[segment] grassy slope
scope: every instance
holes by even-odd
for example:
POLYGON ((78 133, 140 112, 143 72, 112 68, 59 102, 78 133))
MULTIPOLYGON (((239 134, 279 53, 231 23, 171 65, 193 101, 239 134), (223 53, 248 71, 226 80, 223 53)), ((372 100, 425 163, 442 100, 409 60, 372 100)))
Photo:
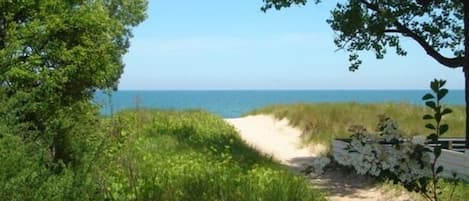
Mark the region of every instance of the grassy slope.
POLYGON ((324 200, 321 192, 314 190, 304 178, 296 176, 258 153, 244 144, 231 126, 227 125, 222 119, 208 113, 199 111, 180 112, 170 111, 141 111, 137 112, 127 111, 116 115, 112 124, 114 140, 119 145, 109 151, 109 164, 103 171, 103 177, 107 191, 107 197, 116 200, 127 200, 131 199, 146 200, 276 200, 324 200))
MULTIPOLYGON (((255 110, 246 114, 272 114, 278 118, 286 118, 290 121, 291 125, 302 129, 305 133, 309 142, 315 143, 319 142, 329 144, 333 138, 347 138, 351 134, 347 132, 348 127, 352 125, 363 125, 369 130, 374 130, 378 122, 378 115, 384 114, 389 117, 396 120, 402 130, 409 135, 417 135, 415 134, 427 135, 428 131, 424 128, 425 122, 422 118, 423 114, 429 112, 426 108, 418 106, 403 103, 399 104, 395 103, 377 104, 341 103, 320 103, 316 104, 303 104, 275 105, 255 110)), ((462 137, 464 134, 464 114, 463 107, 459 106, 452 106, 454 112, 447 117, 444 121, 450 125, 450 131, 443 137, 457 136, 462 137)))

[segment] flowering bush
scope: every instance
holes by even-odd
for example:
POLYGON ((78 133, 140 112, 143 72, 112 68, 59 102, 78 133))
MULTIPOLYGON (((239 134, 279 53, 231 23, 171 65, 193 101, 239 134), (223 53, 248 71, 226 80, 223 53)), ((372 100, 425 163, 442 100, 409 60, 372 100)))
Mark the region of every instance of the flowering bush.
POLYGON ((369 132, 362 128, 356 129, 349 144, 344 150, 334 152, 333 157, 338 163, 345 166, 352 167, 356 170, 358 174, 364 175, 366 174, 377 177, 383 177, 396 179, 405 184, 423 178, 431 176, 430 166, 431 152, 423 152, 426 137, 420 136, 413 137, 411 140, 402 138, 402 132, 398 129, 398 125, 392 120, 388 118, 384 121, 379 133, 384 137, 384 142, 390 143, 385 145, 381 144, 381 139, 375 134, 369 132))
POLYGON ((433 114, 427 114, 423 116, 423 120, 433 120, 435 123, 429 123, 424 126, 432 131, 428 137, 420 136, 416 136, 411 139, 406 139, 402 137, 403 132, 399 130, 397 123, 390 119, 381 115, 378 127, 378 133, 384 139, 379 139, 377 134, 370 133, 364 128, 360 126, 353 126, 350 130, 353 134, 350 142, 344 150, 335 150, 333 154, 334 159, 340 164, 346 166, 354 168, 358 174, 364 175, 368 175, 390 179, 395 182, 401 182, 408 190, 419 192, 428 200, 439 200, 439 192, 438 179, 439 175, 443 170, 443 166, 437 166, 436 162, 441 153, 441 146, 436 146, 430 149, 424 145, 428 139, 433 143, 437 143, 440 136, 447 132, 450 126, 442 123, 442 117, 452 112, 451 108, 442 108, 441 101, 449 91, 443 87, 446 81, 436 79, 429 84, 433 93, 427 93, 423 97, 426 106, 432 110, 433 114))

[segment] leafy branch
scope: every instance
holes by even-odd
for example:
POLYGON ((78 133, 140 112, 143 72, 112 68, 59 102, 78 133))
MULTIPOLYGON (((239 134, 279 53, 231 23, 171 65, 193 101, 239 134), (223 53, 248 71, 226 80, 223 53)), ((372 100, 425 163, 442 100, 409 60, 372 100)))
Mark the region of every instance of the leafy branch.
MULTIPOLYGON (((433 114, 425 114, 423 117, 424 120, 433 120, 433 123, 428 123, 424 126, 428 129, 431 130, 431 134, 426 138, 436 145, 433 149, 434 158, 431 164, 432 177, 431 180, 430 192, 428 192, 426 187, 427 182, 422 182, 422 192, 425 197, 429 200, 438 200, 438 176, 443 170, 443 166, 438 166, 437 168, 436 162, 440 156, 442 151, 441 145, 437 144, 440 137, 447 132, 449 128, 448 124, 442 124, 442 118, 446 115, 452 113, 452 110, 448 108, 444 108, 441 104, 441 100, 448 94, 448 89, 442 87, 447 83, 443 80, 438 80, 436 79, 429 84, 432 91, 433 92, 425 94, 421 99, 425 101, 425 105, 430 108, 433 112, 433 114)), ((431 151, 429 148, 427 151, 431 151)))

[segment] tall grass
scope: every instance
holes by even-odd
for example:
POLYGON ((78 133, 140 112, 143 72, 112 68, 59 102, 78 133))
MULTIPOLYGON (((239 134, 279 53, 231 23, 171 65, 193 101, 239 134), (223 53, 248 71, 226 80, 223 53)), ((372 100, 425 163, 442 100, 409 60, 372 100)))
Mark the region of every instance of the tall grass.
MULTIPOLYGON (((287 118, 292 126, 300 128, 304 132, 305 140, 310 143, 322 143, 329 144, 335 138, 348 138, 350 134, 347 130, 351 125, 361 125, 370 130, 374 130, 378 122, 378 115, 385 115, 397 121, 401 129, 408 135, 427 135, 427 131, 424 127, 425 123, 422 119, 423 114, 430 112, 422 106, 412 105, 405 103, 362 104, 360 103, 322 103, 312 104, 298 103, 300 104, 274 105, 252 111, 245 115, 262 114, 271 114, 280 119, 287 118)), ((455 111, 443 120, 450 125, 450 130, 444 137, 460 137, 464 136, 464 108, 461 106, 450 106, 455 111)))
POLYGON ((24 201, 33 200, 50 200, 54 201, 73 200, 141 201, 148 200, 177 201, 210 201, 214 200, 251 201, 277 201, 304 200, 309 201, 324 200, 323 192, 314 189, 303 177, 295 175, 247 146, 241 140, 234 129, 220 118, 206 112, 198 111, 151 111, 139 109, 132 111, 125 111, 99 120, 88 137, 83 139, 86 145, 82 150, 87 152, 79 166, 70 167, 62 163, 47 163, 48 150, 38 149, 36 142, 26 143, 18 136, 14 135, 0 121, 0 200, 24 201), (61 172, 50 171, 51 165, 62 165, 61 172))
MULTIPOLYGON (((231 200, 235 201, 264 200, 324 200, 322 193, 312 188, 308 181, 301 177, 297 176, 250 148, 241 141, 235 130, 220 118, 203 111, 156 111, 141 110, 120 112, 115 116, 114 127, 119 127, 115 133, 107 153, 107 164, 102 171, 101 180, 106 199, 113 200, 231 200)), ((112 124, 112 120, 107 123, 112 124)))
MULTIPOLYGON (((378 124, 378 115, 385 115, 397 121, 401 129, 408 135, 429 135, 424 127, 425 123, 422 119, 423 114, 430 112, 426 108, 419 106, 402 103, 369 104, 351 103, 323 103, 311 104, 299 103, 301 104, 274 105, 252 111, 244 115, 266 114, 273 115, 277 118, 281 119, 285 118, 289 120, 291 125, 302 129, 305 141, 312 144, 319 143, 329 145, 334 138, 347 138, 351 135, 347 130, 350 125, 361 125, 370 130, 374 130, 378 124)), ((443 179, 440 182, 442 200, 450 200, 451 194, 453 194, 452 200, 457 201, 466 201, 469 196, 469 183, 462 181, 455 187, 450 181, 443 179)), ((453 113, 445 117, 444 122, 449 124, 450 128, 445 137, 464 137, 464 108, 461 106, 449 106, 453 109, 453 113)), ((391 188, 396 188, 401 191, 404 190, 402 187, 391 184, 386 184, 391 188)))

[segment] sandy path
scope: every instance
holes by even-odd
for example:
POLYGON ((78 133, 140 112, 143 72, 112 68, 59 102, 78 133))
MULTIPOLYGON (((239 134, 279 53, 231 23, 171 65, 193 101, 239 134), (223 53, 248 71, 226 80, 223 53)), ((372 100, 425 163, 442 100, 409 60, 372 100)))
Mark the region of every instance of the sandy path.
MULTIPOLYGON (((324 150, 321 146, 309 147, 301 147, 301 131, 290 126, 287 120, 277 120, 270 116, 264 115, 258 115, 232 119, 226 119, 226 121, 235 127, 239 132, 241 137, 248 144, 260 151, 271 156, 283 164, 291 167, 297 170, 303 169, 305 165, 319 155, 324 150)), ((396 196, 397 193, 387 192, 373 185, 369 180, 350 174, 335 172, 329 172, 324 175, 311 180, 314 185, 326 189, 329 193, 328 200, 337 201, 364 201, 409 200, 407 196, 396 196)))

